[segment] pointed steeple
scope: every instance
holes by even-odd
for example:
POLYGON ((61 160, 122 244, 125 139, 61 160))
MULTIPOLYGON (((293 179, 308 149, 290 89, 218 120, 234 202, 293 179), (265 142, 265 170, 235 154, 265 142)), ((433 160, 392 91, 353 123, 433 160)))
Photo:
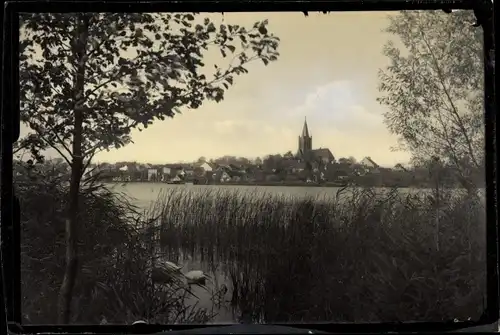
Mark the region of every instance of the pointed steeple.
POLYGON ((303 129, 302 133, 302 137, 310 137, 309 133, 308 128, 306 117, 305 117, 303 129))
POLYGON ((301 137, 299 135, 298 142, 298 152, 297 156, 303 158, 306 154, 312 150, 312 137, 309 132, 306 117, 304 120, 304 124, 301 137))

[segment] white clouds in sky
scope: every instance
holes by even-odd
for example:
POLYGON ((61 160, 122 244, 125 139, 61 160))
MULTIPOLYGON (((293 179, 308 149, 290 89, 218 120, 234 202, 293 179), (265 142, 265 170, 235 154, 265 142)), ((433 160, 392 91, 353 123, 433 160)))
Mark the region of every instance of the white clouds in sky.
MULTIPOLYGON (((251 27, 255 21, 269 19, 269 30, 281 38, 279 50, 281 55, 278 61, 265 66, 260 61, 248 65, 249 73, 235 78, 233 86, 226 92, 224 100, 219 103, 207 101, 195 111, 182 108, 182 114, 165 121, 157 121, 144 132, 132 131, 133 143, 117 150, 99 153, 95 159, 102 161, 133 160, 151 162, 187 161, 196 159, 200 156, 211 157, 230 155, 254 157, 297 150, 297 138, 301 132, 304 118, 307 117, 314 147, 329 147, 336 157, 351 156, 358 158, 370 156, 380 164, 392 165, 397 162, 407 161, 408 154, 391 152, 390 147, 396 144, 396 138, 390 134, 383 123, 383 108, 376 102, 378 78, 377 71, 387 65, 387 58, 381 53, 383 45, 390 36, 381 32, 387 25, 388 13, 372 12, 368 13, 332 13, 328 15, 318 14, 308 18, 298 13, 247 13, 211 14, 218 24, 222 22, 251 27)), ((221 58, 219 50, 210 50, 204 59, 208 72, 213 72, 213 64, 226 65, 229 60, 221 58)))
POLYGON ((354 83, 349 81, 333 81, 324 85, 318 86, 306 96, 302 104, 292 109, 289 114, 291 118, 307 117, 307 119, 315 123, 332 128, 332 127, 338 131, 356 131, 362 129, 372 129, 375 127, 383 126, 383 120, 381 114, 370 113, 367 108, 360 104, 361 97, 359 95, 354 83))

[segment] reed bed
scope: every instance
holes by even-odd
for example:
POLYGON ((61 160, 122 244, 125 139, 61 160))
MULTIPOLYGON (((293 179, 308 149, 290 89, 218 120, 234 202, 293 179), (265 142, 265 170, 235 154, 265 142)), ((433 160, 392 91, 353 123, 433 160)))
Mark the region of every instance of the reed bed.
POLYGON ((369 189, 345 189, 330 197, 316 198, 305 198, 225 191, 190 192, 186 190, 175 189, 161 194, 154 208, 160 229, 159 239, 164 250, 172 256, 183 252, 210 264, 220 265, 232 284, 232 305, 237 306, 242 317, 254 322, 360 322, 465 320, 478 318, 484 307, 486 285, 485 232, 485 206, 479 197, 445 190, 421 194, 402 194, 395 190, 380 193, 369 189))
MULTIPOLYGON (((152 274, 155 264, 159 262, 154 243, 154 217, 146 215, 130 203, 128 197, 110 191, 98 184, 83 184, 81 192, 81 211, 79 221, 79 269, 73 299, 71 323, 82 324, 129 324, 138 320, 164 324, 181 323, 206 323, 214 317, 210 312, 187 302, 191 294, 190 289, 176 285, 154 285, 152 274)), ((65 258, 65 207, 68 196, 67 181, 68 177, 64 170, 55 166, 40 171, 18 168, 23 173, 16 177, 15 185, 21 208, 21 278, 23 323, 41 324, 57 323, 57 305, 58 295, 64 272, 65 258)))
MULTIPOLYGON (((82 186, 80 222, 80 269, 75 290, 72 323, 130 323, 139 319, 161 323, 205 323, 213 320, 214 314, 187 302, 190 290, 170 285, 156 286, 152 279, 153 268, 163 262, 186 254, 222 271, 231 281, 231 305, 243 320, 256 322, 361 322, 465 320, 477 318, 483 311, 486 286, 485 227, 485 202, 475 196, 442 190, 423 194, 402 194, 392 190, 346 189, 331 196, 310 198, 216 190, 192 192, 179 188, 163 193, 153 206, 144 213, 130 203, 130 198, 91 184, 82 186)), ((16 180, 16 192, 21 204, 23 313, 26 323, 55 323, 57 297, 64 269, 64 210, 68 195, 66 174, 54 168, 42 171, 24 171, 16 180)))

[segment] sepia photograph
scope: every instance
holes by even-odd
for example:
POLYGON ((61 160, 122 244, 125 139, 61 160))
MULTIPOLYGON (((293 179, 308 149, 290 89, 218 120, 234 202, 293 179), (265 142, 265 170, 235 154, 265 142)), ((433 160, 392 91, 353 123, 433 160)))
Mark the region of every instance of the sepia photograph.
POLYGON ((428 11, 163 13, 23 13, 19 14, 19 67, 21 136, 14 146, 13 187, 20 203, 22 322, 28 324, 222 324, 434 322, 478 320, 486 308, 486 204, 483 33, 472 10, 428 11))

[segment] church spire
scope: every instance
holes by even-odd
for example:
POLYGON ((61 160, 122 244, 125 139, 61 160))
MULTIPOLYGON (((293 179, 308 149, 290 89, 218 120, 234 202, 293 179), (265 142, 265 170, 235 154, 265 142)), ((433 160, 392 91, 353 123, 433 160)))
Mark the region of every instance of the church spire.
POLYGON ((308 129, 307 121, 306 117, 305 117, 303 129, 302 133, 302 137, 310 137, 308 129))
POLYGON ((298 139, 298 156, 304 159, 306 154, 312 150, 312 137, 311 137, 309 132, 306 118, 305 117, 303 127, 302 134, 298 139))

